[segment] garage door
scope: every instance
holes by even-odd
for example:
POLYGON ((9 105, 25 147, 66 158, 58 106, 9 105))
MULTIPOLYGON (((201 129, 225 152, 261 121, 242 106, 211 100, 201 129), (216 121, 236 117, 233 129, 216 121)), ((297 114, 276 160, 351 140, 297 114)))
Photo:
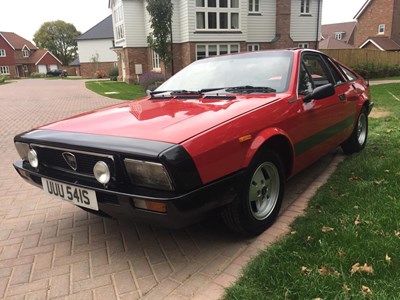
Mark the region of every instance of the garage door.
POLYGON ((46 65, 38 65, 38 67, 39 73, 43 73, 46 74, 47 73, 47 69, 46 65))
POLYGON ((50 70, 58 69, 58 66, 56 65, 50 65, 50 70))

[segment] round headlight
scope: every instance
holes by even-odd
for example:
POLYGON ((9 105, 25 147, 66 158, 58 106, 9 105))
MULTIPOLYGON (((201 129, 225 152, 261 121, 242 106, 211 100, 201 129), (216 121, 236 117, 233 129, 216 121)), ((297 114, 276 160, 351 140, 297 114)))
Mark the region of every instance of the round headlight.
POLYGON ((37 168, 39 164, 38 156, 37 155, 36 151, 34 149, 30 149, 28 153, 28 160, 30 164, 33 168, 37 168))
POLYGON ((110 171, 108 166, 105 162, 101 161, 98 161, 95 165, 93 169, 93 171, 94 175, 98 182, 99 182, 102 184, 107 184, 110 180, 111 176, 110 171))

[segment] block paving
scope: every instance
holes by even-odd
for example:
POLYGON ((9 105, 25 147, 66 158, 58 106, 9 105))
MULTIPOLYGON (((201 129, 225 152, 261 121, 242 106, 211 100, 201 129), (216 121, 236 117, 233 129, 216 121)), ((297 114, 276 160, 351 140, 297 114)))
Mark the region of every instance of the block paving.
POLYGON ((325 182, 344 156, 333 152, 308 169, 289 181, 282 211, 277 223, 257 238, 245 238, 229 231, 217 216, 193 226, 178 230, 170 230, 126 220, 105 219, 88 213, 68 203, 52 198, 39 189, 28 184, 17 175, 12 165, 19 157, 13 145, 14 135, 46 123, 87 111, 121 102, 100 96, 86 89, 83 81, 31 79, 17 81, 0 86, 0 160, 3 166, 0 171, 0 299, 122 299, 217 299, 223 295, 224 289, 233 283, 240 275, 242 269, 252 257, 289 231, 289 225, 295 217, 302 213, 310 196, 325 182))

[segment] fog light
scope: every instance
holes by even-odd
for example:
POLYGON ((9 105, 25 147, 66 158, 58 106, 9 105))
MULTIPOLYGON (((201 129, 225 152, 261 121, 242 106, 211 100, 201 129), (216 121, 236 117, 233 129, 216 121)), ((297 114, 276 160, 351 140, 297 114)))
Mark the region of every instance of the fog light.
POLYGON ((38 157, 36 151, 34 149, 30 149, 28 153, 28 160, 30 164, 33 168, 37 168, 39 164, 38 157))
POLYGON ((110 180, 111 176, 110 171, 108 166, 105 162, 101 161, 98 161, 95 165, 93 169, 94 177, 95 175, 96 180, 102 184, 107 184, 110 180))

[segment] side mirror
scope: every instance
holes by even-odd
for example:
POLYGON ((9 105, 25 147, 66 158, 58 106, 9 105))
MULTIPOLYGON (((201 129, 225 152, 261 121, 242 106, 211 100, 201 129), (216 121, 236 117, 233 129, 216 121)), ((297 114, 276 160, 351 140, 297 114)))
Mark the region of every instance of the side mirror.
POLYGON ((322 86, 320 86, 314 89, 311 93, 306 95, 303 99, 304 102, 309 102, 314 99, 317 100, 325 98, 331 96, 335 94, 335 90, 333 85, 330 83, 322 86))

